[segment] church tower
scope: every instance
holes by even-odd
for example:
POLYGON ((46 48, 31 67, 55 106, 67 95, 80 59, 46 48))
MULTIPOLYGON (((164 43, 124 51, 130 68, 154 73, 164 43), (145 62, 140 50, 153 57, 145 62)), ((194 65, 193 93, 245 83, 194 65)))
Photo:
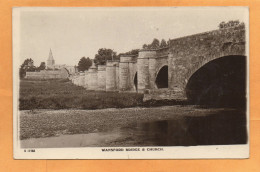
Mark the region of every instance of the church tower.
POLYGON ((53 57, 51 49, 50 48, 49 56, 47 60, 47 69, 54 69, 55 61, 53 57))

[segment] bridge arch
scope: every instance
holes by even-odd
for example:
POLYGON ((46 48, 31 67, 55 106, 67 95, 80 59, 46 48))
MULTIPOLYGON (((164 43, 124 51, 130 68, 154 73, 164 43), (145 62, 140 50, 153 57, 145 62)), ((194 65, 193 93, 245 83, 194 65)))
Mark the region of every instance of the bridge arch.
POLYGON ((165 65, 161 67, 158 72, 156 76, 155 83, 155 84, 158 89, 163 88, 168 88, 168 65, 165 65))
POLYGON ((185 92, 188 99, 195 104, 204 104, 216 106, 245 106, 246 100, 245 101, 246 95, 246 56, 240 55, 230 55, 217 58, 206 63, 202 65, 189 77, 185 88, 185 92))

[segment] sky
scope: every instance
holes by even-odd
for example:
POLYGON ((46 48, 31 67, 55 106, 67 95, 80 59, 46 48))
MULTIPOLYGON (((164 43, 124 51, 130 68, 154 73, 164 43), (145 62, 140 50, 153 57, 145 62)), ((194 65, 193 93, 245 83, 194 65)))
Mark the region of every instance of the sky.
POLYGON ((55 64, 77 65, 81 57, 88 57, 92 59, 100 48, 110 48, 117 52, 117 54, 126 52, 133 49, 142 48, 142 45, 151 43, 154 38, 167 40, 213 30, 218 29, 218 25, 223 21, 238 20, 247 23, 248 19, 247 8, 239 7, 230 8, 226 7, 165 7, 157 8, 153 7, 139 8, 92 8, 16 8, 17 12, 14 17, 14 22, 18 22, 16 29, 20 31, 18 35, 13 38, 19 42, 19 56, 21 63, 27 58, 32 58, 36 67, 42 62, 46 62, 51 48, 55 60, 55 64))

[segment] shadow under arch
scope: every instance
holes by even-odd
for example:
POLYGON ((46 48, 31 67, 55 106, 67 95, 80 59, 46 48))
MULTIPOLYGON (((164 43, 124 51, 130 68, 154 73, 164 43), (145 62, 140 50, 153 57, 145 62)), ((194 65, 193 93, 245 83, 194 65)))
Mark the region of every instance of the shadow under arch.
POLYGON ((155 83, 158 89, 161 88, 168 88, 168 66, 166 65, 162 67, 159 71, 156 77, 155 83))
POLYGON ((218 107, 246 107, 246 56, 239 56, 225 56, 211 61, 207 63, 197 70, 189 79, 185 89, 186 95, 189 101, 194 104, 215 106, 218 107))
POLYGON ((134 81, 135 91, 138 91, 138 83, 137 76, 137 72, 136 72, 134 77, 134 81))

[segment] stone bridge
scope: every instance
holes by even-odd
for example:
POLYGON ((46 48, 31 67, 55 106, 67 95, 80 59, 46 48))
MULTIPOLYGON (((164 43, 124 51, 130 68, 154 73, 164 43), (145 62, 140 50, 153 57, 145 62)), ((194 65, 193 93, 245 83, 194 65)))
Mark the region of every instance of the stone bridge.
MULTIPOLYGON (((78 85, 84 85, 87 89, 113 91, 130 91, 134 92, 145 93, 145 99, 170 99, 193 98, 197 92, 204 93, 203 89, 214 88, 214 82, 225 82, 231 80, 230 77, 235 77, 234 84, 244 85, 239 89, 245 89, 246 44, 245 32, 245 28, 241 26, 236 27, 226 28, 179 38, 170 40, 169 46, 164 48, 152 50, 140 50, 138 56, 124 55, 120 56, 120 61, 108 61, 106 66, 99 67, 92 66, 90 70, 85 73, 85 80, 80 83, 76 81, 78 85), (241 76, 239 81, 239 76, 232 74, 237 73, 241 76), (226 70, 231 68, 231 72, 226 70), (221 80, 219 76, 223 75, 221 80), (212 81, 210 86, 210 81, 212 81)), ((207 92, 202 94, 210 94, 213 92, 207 92)), ((216 92, 222 91, 217 88, 216 92)))

